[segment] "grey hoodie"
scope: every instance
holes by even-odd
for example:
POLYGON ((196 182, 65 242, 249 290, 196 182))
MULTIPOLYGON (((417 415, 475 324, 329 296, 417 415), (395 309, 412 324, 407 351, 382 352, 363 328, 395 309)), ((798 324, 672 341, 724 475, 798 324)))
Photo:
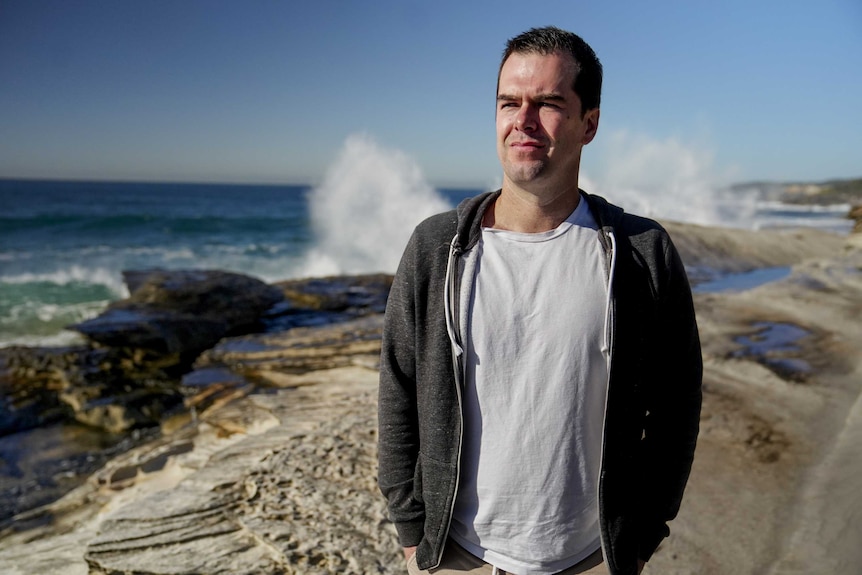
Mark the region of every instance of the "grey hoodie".
MULTIPOLYGON (((677 513, 693 459, 700 415, 702 362, 690 288, 682 263, 667 233, 657 222, 628 214, 599 197, 582 193, 595 217, 611 274, 611 356, 599 491, 602 550, 612 575, 636 574, 638 558, 647 561, 669 530, 667 524, 677 513)), ((479 242, 483 212, 499 196, 499 191, 464 200, 457 209, 428 218, 416 228, 404 252, 388 299, 382 347, 379 398, 379 482, 402 546, 417 546, 417 563, 421 570, 438 566, 448 534, 459 475, 462 425, 461 392, 463 369, 460 356, 461 336, 457 328, 461 255, 479 242)))

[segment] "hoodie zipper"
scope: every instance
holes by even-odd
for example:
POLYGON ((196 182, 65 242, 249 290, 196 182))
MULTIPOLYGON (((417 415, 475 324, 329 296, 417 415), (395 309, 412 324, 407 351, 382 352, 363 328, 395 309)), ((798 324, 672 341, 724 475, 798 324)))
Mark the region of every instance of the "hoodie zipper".
POLYGON ((603 241, 602 245, 608 253, 609 264, 606 309, 606 323, 605 335, 608 354, 608 378, 606 388, 605 402, 602 426, 601 456, 597 486, 597 503, 599 511, 599 527, 600 543, 605 562, 609 565, 609 551, 602 526, 602 475, 604 470, 606 439, 606 430, 612 362, 613 358, 615 322, 614 310, 613 287, 617 253, 615 237, 612 230, 602 230, 602 236, 607 240, 608 246, 603 241))
POLYGON ((453 367, 458 406, 459 426, 459 432, 456 463, 455 486, 446 526, 436 564, 430 568, 436 568, 440 565, 451 524, 460 478, 460 464, 463 439, 463 403, 462 394, 463 372, 463 357, 464 351, 461 340, 458 326, 459 318, 459 285, 457 269, 457 260, 461 254, 461 250, 457 235, 451 241, 446 273, 444 292, 444 300, 447 331, 451 342, 453 367))

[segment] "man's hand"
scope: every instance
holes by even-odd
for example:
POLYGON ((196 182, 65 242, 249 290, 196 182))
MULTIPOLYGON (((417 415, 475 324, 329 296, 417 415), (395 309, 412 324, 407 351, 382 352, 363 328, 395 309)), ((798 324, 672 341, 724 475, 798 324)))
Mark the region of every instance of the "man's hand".
POLYGON ((413 547, 404 547, 403 550, 404 555, 406 560, 408 560, 415 554, 416 550, 416 546, 411 546, 413 547))

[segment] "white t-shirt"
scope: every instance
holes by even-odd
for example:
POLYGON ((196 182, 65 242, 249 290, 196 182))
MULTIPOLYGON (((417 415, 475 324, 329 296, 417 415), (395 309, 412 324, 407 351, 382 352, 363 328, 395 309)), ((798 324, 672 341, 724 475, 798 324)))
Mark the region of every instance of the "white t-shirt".
POLYGON ((488 563, 515 574, 551 574, 572 566, 599 548, 597 487, 608 374, 607 324, 608 308, 607 272, 594 218, 584 200, 566 221, 554 230, 533 235, 485 228, 479 243, 466 337, 466 387, 464 391, 464 439, 460 477, 450 536, 459 544, 488 563))

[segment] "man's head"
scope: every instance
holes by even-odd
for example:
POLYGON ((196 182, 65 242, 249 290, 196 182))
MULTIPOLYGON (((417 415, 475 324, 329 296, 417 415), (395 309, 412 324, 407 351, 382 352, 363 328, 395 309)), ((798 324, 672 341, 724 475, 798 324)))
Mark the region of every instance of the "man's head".
MULTIPOLYGON (((591 109, 600 107, 602 76, 602 66, 593 49, 579 36, 552 26, 538 28, 533 28, 509 40, 506 45, 500 64, 500 72, 507 59, 513 54, 527 54, 532 53, 546 55, 557 53, 569 54, 575 63, 574 91, 581 100, 582 114, 591 109)), ((499 70, 498 72, 498 89, 499 87, 499 70)))
POLYGON ((497 148, 504 174, 503 191, 518 189, 534 195, 554 195, 577 186, 582 148, 593 140, 597 131, 600 113, 598 105, 601 79, 601 67, 592 50, 576 35, 554 28, 533 29, 509 41, 498 75, 496 116, 497 148))

